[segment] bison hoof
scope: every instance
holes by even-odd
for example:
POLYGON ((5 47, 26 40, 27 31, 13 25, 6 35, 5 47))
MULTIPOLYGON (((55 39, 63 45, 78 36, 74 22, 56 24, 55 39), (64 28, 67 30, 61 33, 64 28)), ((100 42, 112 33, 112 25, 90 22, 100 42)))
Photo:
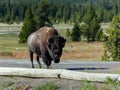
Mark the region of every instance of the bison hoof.
POLYGON ((52 67, 51 66, 47 66, 47 69, 52 69, 52 67))

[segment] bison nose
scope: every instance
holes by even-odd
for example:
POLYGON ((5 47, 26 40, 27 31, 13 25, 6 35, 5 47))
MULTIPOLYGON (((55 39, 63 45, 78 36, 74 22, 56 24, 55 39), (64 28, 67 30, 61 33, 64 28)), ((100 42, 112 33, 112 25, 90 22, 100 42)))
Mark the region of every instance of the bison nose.
POLYGON ((54 62, 55 63, 59 63, 61 61, 59 59, 55 59, 54 62))

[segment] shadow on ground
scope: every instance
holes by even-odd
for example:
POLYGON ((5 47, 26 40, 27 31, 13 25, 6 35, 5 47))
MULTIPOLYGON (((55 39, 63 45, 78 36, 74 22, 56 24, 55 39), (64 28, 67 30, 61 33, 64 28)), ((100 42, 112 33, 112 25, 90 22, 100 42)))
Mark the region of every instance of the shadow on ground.
POLYGON ((108 68, 65 68, 68 70, 82 70, 80 71, 85 70, 99 70, 110 69, 108 68))

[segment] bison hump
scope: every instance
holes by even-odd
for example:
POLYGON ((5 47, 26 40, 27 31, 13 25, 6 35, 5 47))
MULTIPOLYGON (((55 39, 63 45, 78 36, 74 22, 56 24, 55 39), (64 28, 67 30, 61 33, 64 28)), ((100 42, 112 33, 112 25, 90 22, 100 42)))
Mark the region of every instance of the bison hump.
POLYGON ((48 33, 49 37, 51 35, 58 35, 58 33, 56 29, 52 27, 45 27, 44 26, 43 31, 47 36, 48 33))

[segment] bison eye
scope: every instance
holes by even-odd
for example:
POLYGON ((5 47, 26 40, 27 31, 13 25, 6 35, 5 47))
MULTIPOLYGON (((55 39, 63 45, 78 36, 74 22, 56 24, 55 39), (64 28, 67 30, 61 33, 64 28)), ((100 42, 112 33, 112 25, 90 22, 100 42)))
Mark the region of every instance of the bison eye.
POLYGON ((53 38, 49 38, 47 41, 48 44, 52 44, 54 42, 53 38))

